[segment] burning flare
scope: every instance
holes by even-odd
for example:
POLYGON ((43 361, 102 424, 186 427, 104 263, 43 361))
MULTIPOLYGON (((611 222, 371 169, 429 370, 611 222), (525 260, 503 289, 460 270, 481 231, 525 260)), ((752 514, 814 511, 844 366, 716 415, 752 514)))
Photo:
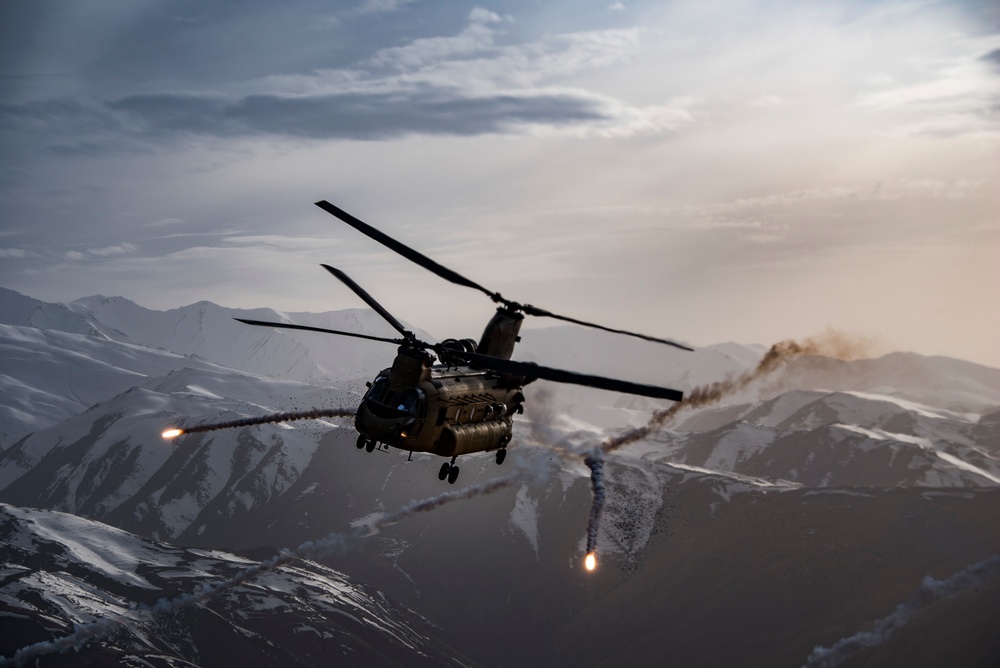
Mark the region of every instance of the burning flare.
POLYGON ((586 555, 584 563, 587 571, 593 572, 596 567, 596 557, 595 553, 591 552, 586 555))
POLYGON ((334 409, 315 409, 304 411, 276 413, 262 416, 241 418, 236 420, 192 426, 184 428, 174 428, 164 431, 162 435, 164 439, 172 439, 184 434, 216 431, 220 430, 300 420, 343 417, 354 417, 355 410, 340 408, 334 409))

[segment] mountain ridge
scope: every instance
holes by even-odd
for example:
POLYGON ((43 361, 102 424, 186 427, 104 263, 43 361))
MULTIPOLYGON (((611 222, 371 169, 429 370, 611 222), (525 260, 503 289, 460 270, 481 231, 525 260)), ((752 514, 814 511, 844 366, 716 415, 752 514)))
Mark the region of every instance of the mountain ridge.
MULTIPOLYGON (((440 486, 433 456, 357 449, 350 420, 308 420, 186 435, 173 444, 159 438, 164 428, 314 408, 354 408, 367 376, 330 379, 326 358, 354 368, 387 366, 392 348, 355 349, 344 338, 324 337, 321 353, 279 333, 232 323, 230 311, 202 302, 165 317, 122 301, 86 298, 71 308, 43 308, 27 298, 0 318, 28 324, 0 323, 1 383, 0 502, 43 510, 7 512, 9 530, 29 530, 29 512, 71 511, 154 541, 168 540, 188 550, 274 550, 357 528, 373 518, 415 505, 429 510, 378 530, 324 563, 433 622, 419 633, 471 665, 544 665, 626 660, 635 665, 661 665, 666 658, 702 665, 801 666, 815 646, 829 647, 889 612, 930 573, 940 578, 1000 552, 1000 531, 990 519, 1000 487, 1000 371, 956 360, 903 354, 853 362, 795 355, 697 410, 686 407, 656 429, 605 457, 606 500, 597 533, 599 570, 587 576, 581 566, 593 486, 583 458, 609 436, 646 423, 668 403, 540 381, 527 386, 527 411, 517 421, 507 463, 500 469, 489 455, 463 456, 461 486, 440 486), (516 473, 519 481, 480 497, 474 490, 516 473), (719 644, 715 628, 738 628, 742 618, 756 622, 719 644), (678 635, 668 650, 654 641, 665 628, 678 635), (781 637, 781 646, 763 646, 754 636, 781 637), (32 320, 80 330, 71 332, 29 324, 32 320), (246 335, 241 348, 221 345, 246 335), (247 367, 234 369, 202 354, 247 367), (284 376, 295 367, 306 379, 284 376)), ((692 353, 651 351, 646 345, 567 328, 526 331, 517 355, 549 365, 684 386, 754 375, 764 347, 721 344, 692 353)), ((172 660, 222 664, 191 631, 198 620, 183 613, 173 623, 181 631, 172 660)), ((993 576, 943 608, 954 611, 987 609, 1000 584, 993 576)), ((18 552, 0 585, 20 587, 31 580, 31 554, 18 552)), ((330 324, 340 315, 261 312, 260 317, 330 324)), ((88 569, 98 599, 130 583, 100 579, 88 569)), ((145 644, 129 649, 101 637, 86 651, 153 651, 145 644)), ((227 635, 246 622, 229 610, 214 623, 227 635)), ((68 618, 34 636, 43 641, 69 630, 73 612, 68 618)), ((341 326, 362 326, 376 316, 370 312, 341 326)), ((977 627, 973 636, 992 649, 987 630, 977 627)), ((38 610, 13 612, 34 620, 51 613, 38 610)), ((961 658, 970 653, 931 633, 961 658)), ((394 646, 391 638, 379 637, 375 651, 394 646)), ((313 613, 289 598, 295 615, 313 613)), ((135 619, 128 632, 147 633, 135 619)), ((939 620, 929 607, 919 619, 939 620)), ((930 642, 902 632, 909 643, 930 642)))

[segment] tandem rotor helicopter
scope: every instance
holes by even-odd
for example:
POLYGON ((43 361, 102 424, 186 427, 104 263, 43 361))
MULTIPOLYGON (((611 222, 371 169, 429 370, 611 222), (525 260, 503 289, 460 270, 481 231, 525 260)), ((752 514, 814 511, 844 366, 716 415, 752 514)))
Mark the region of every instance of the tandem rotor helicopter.
POLYGON ((514 302, 443 266, 324 200, 316 205, 367 236, 449 282, 476 289, 498 304, 496 312, 485 328, 480 341, 448 339, 434 345, 418 339, 369 294, 343 272, 329 265, 321 265, 349 288, 402 336, 396 339, 295 324, 236 318, 248 325, 321 332, 394 344, 399 348, 392 366, 377 373, 356 411, 355 426, 358 432, 357 447, 372 452, 378 447, 390 446, 406 451, 428 453, 451 459, 443 463, 437 476, 454 484, 459 474, 456 457, 470 453, 495 451, 496 464, 503 464, 512 434, 512 417, 523 412, 525 384, 541 379, 676 401, 682 400, 682 391, 551 368, 510 359, 525 315, 551 318, 655 342, 690 351, 688 347, 675 342, 569 318, 530 305, 514 302))

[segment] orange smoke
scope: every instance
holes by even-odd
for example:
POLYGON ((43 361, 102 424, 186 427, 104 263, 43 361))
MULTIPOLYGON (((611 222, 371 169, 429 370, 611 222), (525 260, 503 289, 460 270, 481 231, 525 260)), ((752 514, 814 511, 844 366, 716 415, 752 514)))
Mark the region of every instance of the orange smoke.
POLYGON ((744 389, 751 383, 779 369, 789 358, 805 355, 829 357, 846 361, 870 357, 877 347, 872 338, 849 334, 829 327, 823 332, 800 341, 786 340, 773 344, 754 369, 734 379, 717 382, 695 388, 685 393, 684 400, 653 414, 647 424, 627 431, 613 438, 607 439, 602 445, 604 452, 610 452, 641 439, 664 426, 683 408, 696 408, 716 403, 728 395, 744 389))

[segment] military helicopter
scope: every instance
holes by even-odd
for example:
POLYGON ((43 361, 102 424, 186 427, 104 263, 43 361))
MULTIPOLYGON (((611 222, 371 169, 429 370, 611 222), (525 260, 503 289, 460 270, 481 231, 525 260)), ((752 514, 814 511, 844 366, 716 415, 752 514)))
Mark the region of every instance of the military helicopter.
POLYGON ((345 273, 329 265, 321 265, 349 288, 402 336, 397 339, 309 326, 236 318, 248 325, 321 332, 394 344, 399 347, 392 366, 379 372, 362 399, 355 416, 358 449, 370 451, 389 446, 412 452, 432 453, 450 459, 442 464, 437 477, 454 485, 458 477, 457 456, 471 453, 495 451, 496 464, 502 464, 512 437, 513 416, 524 412, 524 385, 541 379, 681 402, 683 394, 677 390, 551 368, 511 359, 525 315, 546 317, 689 350, 693 349, 675 342, 561 316, 533 306, 512 301, 443 266, 324 200, 316 205, 367 236, 451 283, 476 289, 498 304, 497 311, 486 326, 480 341, 448 339, 436 344, 421 341, 345 273))

